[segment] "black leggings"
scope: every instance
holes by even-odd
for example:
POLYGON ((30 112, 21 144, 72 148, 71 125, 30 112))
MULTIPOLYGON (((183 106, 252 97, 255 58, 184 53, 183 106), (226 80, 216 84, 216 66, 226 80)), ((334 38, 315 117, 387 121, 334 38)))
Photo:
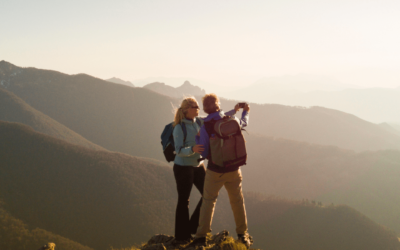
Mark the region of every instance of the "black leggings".
POLYGON ((198 167, 188 166, 182 166, 174 164, 173 170, 175 178, 177 185, 178 197, 178 201, 176 210, 175 225, 175 238, 178 240, 187 240, 192 236, 190 235, 196 233, 199 222, 200 210, 202 202, 202 198, 198 203, 196 208, 189 220, 189 198, 193 183, 202 195, 203 193, 205 174, 205 169, 204 164, 198 167))

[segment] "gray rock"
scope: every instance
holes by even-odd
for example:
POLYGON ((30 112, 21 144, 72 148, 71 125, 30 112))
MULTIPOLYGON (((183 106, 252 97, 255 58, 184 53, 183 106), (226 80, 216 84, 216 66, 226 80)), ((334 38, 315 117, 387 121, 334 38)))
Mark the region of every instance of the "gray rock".
POLYGON ((158 244, 147 245, 144 247, 140 249, 144 250, 166 250, 166 249, 163 243, 156 243, 158 244))
POLYGON ((162 234, 158 234, 156 235, 155 235, 149 240, 147 244, 149 245, 161 243, 166 243, 173 240, 174 237, 172 236, 162 234))
POLYGON ((217 234, 212 236, 211 241, 216 244, 219 244, 224 241, 229 234, 230 233, 226 230, 224 230, 222 231, 217 234))

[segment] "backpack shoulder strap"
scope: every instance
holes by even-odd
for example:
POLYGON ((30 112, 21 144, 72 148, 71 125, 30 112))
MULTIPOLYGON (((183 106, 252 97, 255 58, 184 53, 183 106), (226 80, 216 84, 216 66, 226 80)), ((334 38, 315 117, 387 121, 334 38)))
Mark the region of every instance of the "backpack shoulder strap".
POLYGON ((187 133, 186 126, 184 122, 181 122, 180 124, 182 128, 184 136, 183 143, 185 143, 187 135, 187 133))
POLYGON ((200 128, 202 125, 201 120, 198 118, 196 118, 196 122, 199 126, 200 128))
POLYGON ((209 137, 214 133, 214 126, 216 122, 215 120, 210 120, 212 121, 204 122, 205 129, 209 137))

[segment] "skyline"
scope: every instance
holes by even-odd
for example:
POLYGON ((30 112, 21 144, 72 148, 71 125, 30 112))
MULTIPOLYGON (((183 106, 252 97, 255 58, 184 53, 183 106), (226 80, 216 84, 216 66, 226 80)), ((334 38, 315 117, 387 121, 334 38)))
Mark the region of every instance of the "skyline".
POLYGON ((239 1, 221 2, 204 1, 200 3, 192 1, 118 1, 112 4, 105 1, 62 2, 42 1, 29 2, 25 1, 5 2, 0 10, 0 18, 2 25, 2 35, 7 38, 0 41, 0 59, 22 67, 32 67, 54 70, 69 74, 84 73, 104 79, 115 77, 130 81, 154 77, 175 78, 192 78, 223 86, 234 85, 250 85, 262 78, 299 75, 325 76, 337 79, 340 83, 369 87, 395 88, 400 86, 400 50, 397 45, 400 41, 400 3, 389 1, 361 1, 352 0, 320 2, 314 1, 285 1, 266 3, 262 1, 243 2, 239 1))

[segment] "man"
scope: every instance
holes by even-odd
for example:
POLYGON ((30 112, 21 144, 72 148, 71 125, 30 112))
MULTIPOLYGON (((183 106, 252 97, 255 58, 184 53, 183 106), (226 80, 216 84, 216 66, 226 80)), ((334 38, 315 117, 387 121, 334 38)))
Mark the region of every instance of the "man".
MULTIPOLYGON (((209 160, 206 172, 203 195, 203 202, 200 211, 199 227, 198 227, 195 240, 187 247, 198 246, 206 246, 206 236, 211 230, 212 219, 217 198, 220 190, 224 185, 228 193, 236 224, 236 232, 238 236, 238 240, 243 243, 249 248, 251 244, 249 239, 246 214, 242 189, 242 178, 240 166, 233 166, 221 167, 209 160)), ((196 137, 196 144, 203 145, 205 150, 201 154, 203 158, 210 158, 210 138, 215 139, 216 133, 213 124, 217 121, 223 118, 225 114, 220 108, 219 98, 214 94, 207 94, 202 98, 204 111, 209 115, 204 120, 204 126, 202 126, 199 133, 196 137)), ((243 109, 242 116, 238 122, 242 128, 248 125, 250 107, 246 104, 243 109)), ((239 105, 235 105, 236 113, 239 109, 239 105)))

